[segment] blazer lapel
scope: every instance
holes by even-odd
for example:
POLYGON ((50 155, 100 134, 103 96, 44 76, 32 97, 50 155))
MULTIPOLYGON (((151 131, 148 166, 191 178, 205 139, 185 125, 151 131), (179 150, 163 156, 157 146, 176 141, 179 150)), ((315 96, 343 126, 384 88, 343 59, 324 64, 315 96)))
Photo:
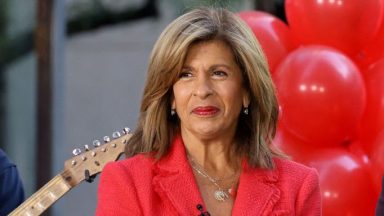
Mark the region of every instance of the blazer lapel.
POLYGON ((180 136, 175 138, 169 153, 169 154, 154 165, 154 173, 153 184, 156 191, 163 200, 167 200, 169 205, 181 215, 197 215, 201 212, 195 207, 199 204, 204 205, 203 201, 200 195, 199 190, 192 171, 187 160, 184 145, 180 136))
POLYGON ((232 215, 269 215, 273 210, 273 208, 280 198, 280 190, 276 185, 278 178, 278 174, 277 170, 265 170, 256 168, 252 168, 248 166, 246 160, 244 160, 243 165, 243 170, 240 176, 239 186, 237 191, 237 195, 235 201, 232 212, 232 215))

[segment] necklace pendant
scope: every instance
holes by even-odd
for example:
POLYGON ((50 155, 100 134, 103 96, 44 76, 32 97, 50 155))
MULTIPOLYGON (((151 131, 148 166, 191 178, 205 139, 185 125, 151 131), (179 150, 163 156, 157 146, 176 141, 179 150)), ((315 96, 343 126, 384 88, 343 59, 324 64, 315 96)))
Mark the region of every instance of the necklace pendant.
POLYGON ((225 200, 229 198, 229 197, 228 193, 223 190, 219 189, 214 191, 214 196, 217 201, 224 202, 225 200))

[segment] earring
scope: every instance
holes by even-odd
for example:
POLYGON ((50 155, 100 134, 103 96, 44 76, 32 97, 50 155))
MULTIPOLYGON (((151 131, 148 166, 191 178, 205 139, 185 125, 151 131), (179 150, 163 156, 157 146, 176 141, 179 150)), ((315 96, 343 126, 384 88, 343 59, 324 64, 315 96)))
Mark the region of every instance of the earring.
POLYGON ((174 116, 176 114, 176 110, 172 108, 170 112, 171 116, 174 116))
POLYGON ((243 112, 246 116, 247 115, 249 114, 249 110, 248 107, 244 107, 246 108, 243 108, 243 112))

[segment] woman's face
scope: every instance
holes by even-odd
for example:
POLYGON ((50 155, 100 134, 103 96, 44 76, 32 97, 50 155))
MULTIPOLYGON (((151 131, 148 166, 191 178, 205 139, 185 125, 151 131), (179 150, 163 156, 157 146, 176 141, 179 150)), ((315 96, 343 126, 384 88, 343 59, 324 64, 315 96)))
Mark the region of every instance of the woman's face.
POLYGON ((174 98, 172 102, 172 108, 175 108, 180 120, 180 126, 183 133, 188 133, 203 139, 210 139, 218 137, 223 137, 234 136, 236 130, 237 122, 243 106, 249 106, 249 97, 243 85, 243 80, 240 69, 236 62, 230 47, 222 41, 218 40, 203 42, 192 45, 188 51, 183 67, 178 80, 173 87, 173 92, 174 98))

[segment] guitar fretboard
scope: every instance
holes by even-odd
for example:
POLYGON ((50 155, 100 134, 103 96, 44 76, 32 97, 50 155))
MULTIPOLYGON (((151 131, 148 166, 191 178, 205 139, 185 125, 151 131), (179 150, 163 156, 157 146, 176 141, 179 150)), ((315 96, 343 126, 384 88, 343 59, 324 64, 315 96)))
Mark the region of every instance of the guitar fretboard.
POLYGON ((9 214, 9 216, 36 216, 41 214, 48 208, 56 201, 73 187, 65 180, 65 176, 68 174, 64 171, 57 175, 44 186, 29 198, 22 204, 9 214))

